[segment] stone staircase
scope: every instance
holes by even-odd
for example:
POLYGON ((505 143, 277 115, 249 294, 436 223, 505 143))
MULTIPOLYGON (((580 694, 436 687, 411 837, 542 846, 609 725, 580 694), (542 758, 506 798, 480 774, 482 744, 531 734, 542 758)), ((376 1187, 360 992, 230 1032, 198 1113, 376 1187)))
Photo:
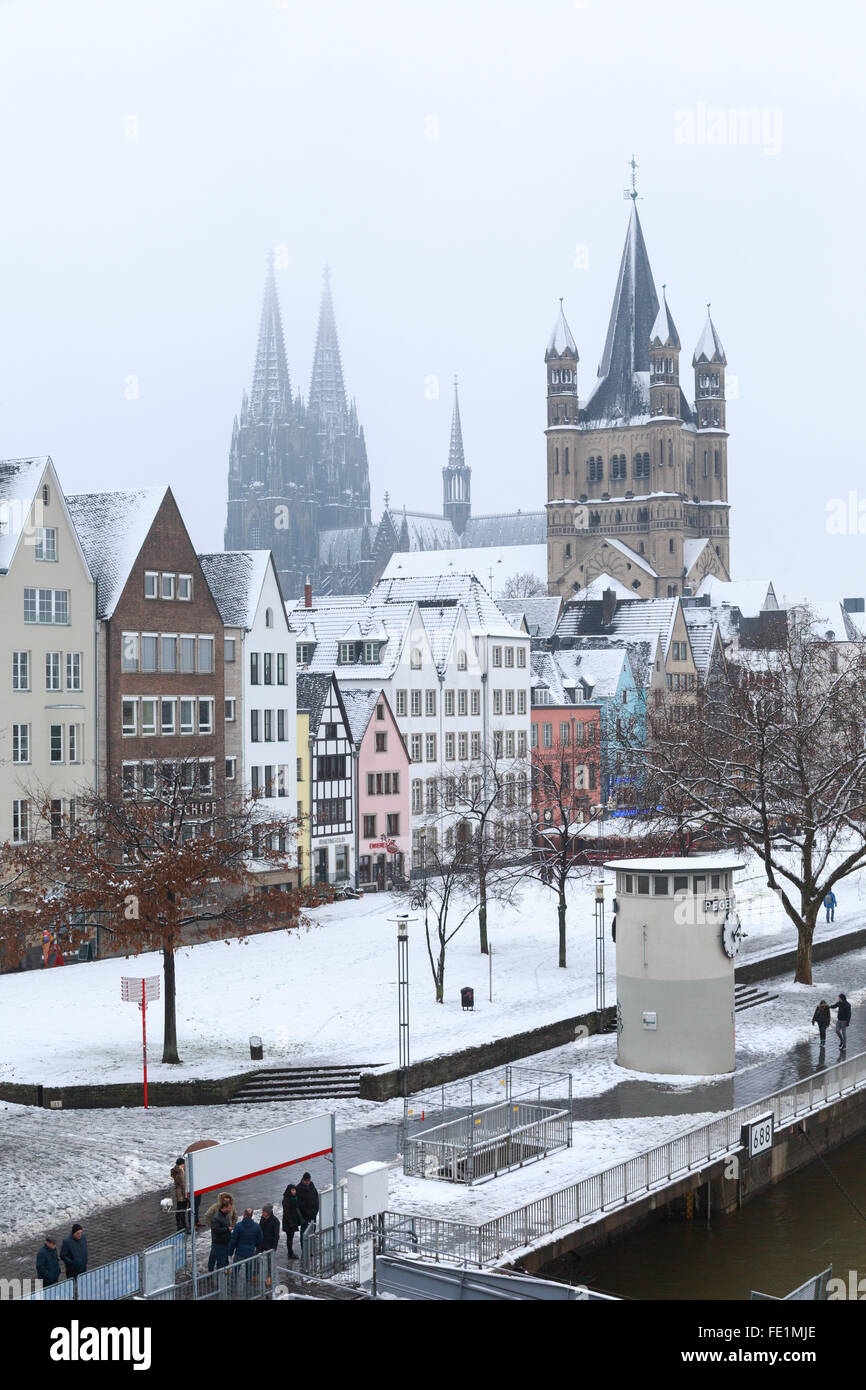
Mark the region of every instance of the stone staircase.
POLYGON ((758 985, 746 984, 735 984, 735 1012, 740 1012, 780 997, 776 994, 771 994, 758 985))
POLYGON ((231 1099, 232 1104, 313 1099, 358 1098, 360 1093, 360 1078, 362 1071, 369 1069, 368 1064, 358 1064, 351 1066, 338 1066, 269 1068, 256 1072, 231 1099))

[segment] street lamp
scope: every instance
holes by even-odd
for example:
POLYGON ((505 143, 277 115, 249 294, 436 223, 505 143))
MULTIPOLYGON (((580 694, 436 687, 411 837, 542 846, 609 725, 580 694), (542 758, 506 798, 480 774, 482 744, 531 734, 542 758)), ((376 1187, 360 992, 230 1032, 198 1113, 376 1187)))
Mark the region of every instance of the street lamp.
POLYGON ((604 928, 604 882, 602 877, 595 885, 595 920, 596 952, 596 1008, 598 1016, 598 1031, 602 1033, 603 1027, 605 1000, 605 951, 604 928))
POLYGON ((403 1075, 403 1099, 408 1095, 409 1043, 409 988, 408 967, 409 922, 418 919, 410 918, 408 914, 400 914, 388 920, 396 922, 397 930, 398 990, 398 1053, 399 1065, 403 1075))

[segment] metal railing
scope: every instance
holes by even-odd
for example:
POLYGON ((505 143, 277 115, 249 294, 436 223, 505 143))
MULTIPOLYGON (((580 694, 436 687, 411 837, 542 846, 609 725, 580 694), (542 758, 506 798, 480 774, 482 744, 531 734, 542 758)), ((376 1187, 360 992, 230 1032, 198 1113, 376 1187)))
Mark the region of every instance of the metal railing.
POLYGON ((445 1122, 407 1140, 403 1168, 405 1174, 468 1184, 486 1180, 544 1157, 547 1153, 570 1145, 572 1129, 570 1111, 523 1101, 504 1101, 497 1105, 445 1122))
POLYGON ((739 1108, 653 1148, 478 1226, 394 1212, 384 1214, 384 1247, 390 1251, 423 1254, 429 1257, 482 1265, 496 1261, 506 1254, 564 1227, 592 1222, 611 1210, 635 1202, 692 1172, 701 1170, 741 1147, 741 1130, 745 1122, 772 1111, 777 1131, 866 1086, 866 1053, 861 1053, 810 1077, 739 1108))
POLYGON ((26 1299, 34 1301, 62 1301, 79 1299, 106 1301, 130 1298, 139 1294, 144 1289, 144 1257, 150 1251, 171 1247, 174 1251, 174 1271, 185 1267, 187 1255, 187 1237, 185 1232, 179 1231, 143 1251, 122 1257, 74 1277, 26 1295, 26 1299))
POLYGON ((188 1279, 152 1293, 141 1295, 149 1301, 252 1301, 272 1298, 277 1284, 276 1258, 274 1250, 268 1250, 222 1268, 199 1274, 196 1280, 188 1279))
POLYGON ((321 1279, 345 1279, 348 1283, 357 1282, 361 1223, 359 1219, 352 1218, 312 1233, 306 1230, 301 1251, 300 1272, 304 1275, 321 1279))

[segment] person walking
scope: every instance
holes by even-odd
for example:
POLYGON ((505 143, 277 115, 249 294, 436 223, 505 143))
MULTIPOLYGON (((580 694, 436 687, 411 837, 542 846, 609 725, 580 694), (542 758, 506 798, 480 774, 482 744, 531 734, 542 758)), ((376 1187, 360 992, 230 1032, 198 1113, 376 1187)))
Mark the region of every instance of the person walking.
POLYGON ((184 1156, 179 1156, 170 1171, 170 1175, 173 1181, 175 1194, 176 1224, 178 1230, 186 1230, 188 1226, 188 1218, 189 1200, 185 1160, 184 1156))
POLYGON ((284 1192, 282 1202, 282 1218, 287 1244, 287 1259, 292 1260, 297 1259, 293 1247, 294 1238, 301 1225, 301 1216, 297 1188, 294 1183, 289 1183, 284 1192))
POLYGON ((60 1257, 64 1264, 67 1278, 73 1278, 86 1272, 88 1255, 86 1235, 80 1223, 74 1223, 71 1229, 70 1235, 65 1238, 61 1247, 60 1257))
MULTIPOLYGON (((229 1253, 233 1258, 233 1265, 237 1266, 250 1259, 261 1251, 263 1239, 261 1227, 253 1218, 253 1209, 248 1207, 244 1211, 243 1217, 233 1230, 229 1247, 229 1253)), ((255 1274, 252 1266, 247 1265, 244 1278, 245 1292, 249 1294, 251 1284, 255 1283, 255 1274)), ((239 1285, 234 1283, 235 1292, 238 1293, 239 1285)), ((239 1276, 233 1275, 233 1283, 239 1276)))
POLYGON ((50 1235, 46 1235, 43 1247, 38 1251, 36 1259, 36 1272, 44 1287, 48 1287, 57 1283, 60 1277, 60 1263, 55 1238, 50 1235))
MULTIPOLYGON (((280 1231, 280 1220, 274 1214, 273 1204, 267 1203, 262 1206, 262 1212, 259 1223, 262 1235, 262 1252, 274 1251, 273 1267, 276 1268, 276 1255, 278 1250, 280 1231)), ((271 1275, 266 1275, 266 1288, 271 1286, 271 1275)))
POLYGON ((835 908, 837 901, 834 891, 830 890, 824 897, 823 904, 825 908, 827 923, 834 922, 835 918, 835 908))
POLYGON ((303 1252, 304 1236, 307 1229, 312 1227, 311 1233, 315 1232, 317 1218, 319 1210, 319 1195, 309 1172, 304 1172, 297 1191, 299 1208, 301 1217, 300 1230, 300 1244, 303 1252))
POLYGON ((847 1041, 847 1029, 851 1020, 851 1006, 844 993, 840 992, 838 1001, 829 1007, 837 1012, 837 1018, 835 1030, 840 1042, 840 1054, 846 1051, 847 1041))
POLYGON ((826 1001, 822 999, 816 1009, 813 1015, 812 1024, 818 1026, 820 1047, 823 1049, 826 1042, 826 1032, 831 1022, 831 1013, 830 1008, 826 1001))
POLYGON ((231 1194, 221 1193, 212 1216, 210 1209, 207 1216, 211 1231, 211 1248, 208 1260, 208 1272, 228 1267, 229 1249, 233 1223, 231 1217, 234 1209, 231 1194))

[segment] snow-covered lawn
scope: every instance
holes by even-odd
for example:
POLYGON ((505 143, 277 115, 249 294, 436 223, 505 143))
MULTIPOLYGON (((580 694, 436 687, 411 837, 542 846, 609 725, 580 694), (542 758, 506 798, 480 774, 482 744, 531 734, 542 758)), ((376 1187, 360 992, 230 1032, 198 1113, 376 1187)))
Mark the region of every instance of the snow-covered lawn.
MULTIPOLYGON (((397 1059, 396 929, 391 919, 404 904, 388 894, 316 909, 310 929, 200 945, 181 951, 177 961, 178 1033, 182 1065, 161 1065, 161 1005, 148 1010, 149 1076, 152 1081, 224 1075, 251 1068, 248 1039, 254 1033, 264 1038, 265 1065, 394 1064, 397 1059)), ((449 945, 445 1004, 435 1005, 421 919, 410 926, 410 1019, 412 1060, 480 1043, 593 1009, 595 1002, 595 953, 592 885, 583 880, 572 885, 569 907, 568 970, 557 968, 556 898, 550 889, 528 882, 519 906, 490 908, 493 951, 493 1002, 488 999, 488 960, 478 952, 477 925, 471 920, 449 945), (459 991, 464 984, 475 987, 475 1012, 461 1011, 459 991)), ((152 955, 0 977, 0 1009, 5 1043, 0 1056, 0 1079, 49 1085, 138 1080, 141 1072, 141 1035, 139 1010, 120 999, 120 976, 161 973, 161 958, 152 955)), ((794 945, 793 930, 753 864, 738 876, 737 889, 748 955, 794 945)), ((820 926, 818 936, 866 925, 866 873, 843 884, 835 927, 820 926)), ((612 887, 609 880, 606 907, 608 1002, 614 998, 615 956, 609 933, 612 887)))

